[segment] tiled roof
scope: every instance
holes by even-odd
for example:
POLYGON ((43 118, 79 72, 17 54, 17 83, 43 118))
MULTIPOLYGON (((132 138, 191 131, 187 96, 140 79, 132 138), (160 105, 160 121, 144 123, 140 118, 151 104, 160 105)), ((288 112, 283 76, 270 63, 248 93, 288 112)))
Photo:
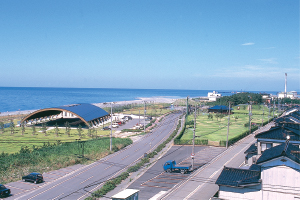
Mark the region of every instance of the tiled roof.
POLYGON ((260 182, 260 177, 261 171, 259 170, 240 169, 234 168, 224 167, 224 168, 221 173, 216 182, 216 184, 226 186, 239 187, 243 187, 249 184, 259 184, 260 182))
POLYGON ((255 144, 255 143, 251 145, 244 153, 247 154, 249 153, 253 153, 257 152, 257 146, 255 144))
POLYGON ((277 146, 271 148, 264 151, 263 153, 257 161, 257 165, 258 164, 283 156, 285 156, 296 162, 300 164, 300 154, 299 147, 300 146, 296 145, 289 144, 288 140, 287 142, 277 146))
MULTIPOLYGON (((224 110, 225 111, 230 109, 228 108, 230 107, 228 107, 224 105, 218 105, 214 106, 208 109, 213 110, 224 110)), ((229 110, 232 110, 234 110, 232 108, 229 110)))
POLYGON ((270 130, 260 133, 255 136, 255 138, 267 139, 282 140, 286 140, 287 135, 291 136, 290 137, 290 141, 300 141, 300 132, 299 130, 288 127, 282 127, 278 126, 276 127, 272 127, 270 130))

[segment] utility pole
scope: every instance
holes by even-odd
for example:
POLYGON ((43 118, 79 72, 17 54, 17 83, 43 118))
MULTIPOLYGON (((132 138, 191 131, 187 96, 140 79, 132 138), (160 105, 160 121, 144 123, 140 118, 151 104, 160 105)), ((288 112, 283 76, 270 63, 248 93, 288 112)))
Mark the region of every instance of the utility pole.
POLYGON ((228 146, 228 140, 229 132, 230 118, 230 107, 231 105, 229 101, 229 111, 228 120, 227 133, 226 147, 227 150, 228 146))
POLYGON ((263 127, 264 119, 264 103, 263 106, 263 110, 262 121, 262 125, 263 127))
POLYGON ((192 170, 194 170, 194 160, 195 152, 194 154, 195 142, 195 135, 196 121, 196 107, 195 105, 194 120, 194 125, 193 136, 193 140, 192 153, 191 158, 192 156, 192 170))
POLYGON ((252 103, 250 100, 249 109, 249 134, 251 134, 251 120, 252 112, 251 111, 252 107, 252 103))
POLYGON ((270 122, 271 108, 271 102, 269 105, 269 109, 268 120, 268 124, 270 122))
POLYGON ((188 101, 189 97, 187 97, 186 104, 186 117, 187 117, 189 113, 189 108, 188 110, 189 105, 188 107, 188 101))
POLYGON ((111 103, 111 127, 110 140, 110 151, 112 151, 112 116, 113 118, 112 113, 112 107, 113 103, 111 103))
POLYGON ((140 107, 139 109, 139 125, 140 123, 140 107))
POLYGON ((274 119, 274 115, 275 105, 275 99, 273 102, 273 117, 274 119))
POLYGON ((145 125, 146 117, 145 119, 146 109, 146 101, 144 101, 144 133, 146 133, 145 130, 145 125))

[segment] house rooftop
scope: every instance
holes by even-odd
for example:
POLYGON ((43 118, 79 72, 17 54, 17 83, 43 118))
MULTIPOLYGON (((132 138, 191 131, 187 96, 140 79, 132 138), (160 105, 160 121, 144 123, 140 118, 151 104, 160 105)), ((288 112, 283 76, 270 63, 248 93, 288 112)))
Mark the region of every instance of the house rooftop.
POLYGON ((300 156, 299 145, 293 145, 288 142, 290 141, 286 141, 286 142, 282 144, 271 148, 264 151, 263 153, 257 161, 257 164, 260 164, 279 157, 284 156, 289 158, 299 164, 300 164, 300 156))
POLYGON ((300 141, 300 131, 296 129, 290 127, 284 126, 276 126, 278 127, 273 127, 267 131, 263 132, 260 133, 255 136, 255 138, 260 139, 269 139, 280 140, 284 140, 284 142, 289 134, 290 138, 290 141, 300 141))
POLYGON ((243 187, 249 185, 255 185, 260 184, 260 173, 261 175, 260 167, 253 167, 253 169, 244 169, 225 167, 224 165, 224 168, 221 173, 216 182, 216 184, 225 186, 238 187, 243 187))

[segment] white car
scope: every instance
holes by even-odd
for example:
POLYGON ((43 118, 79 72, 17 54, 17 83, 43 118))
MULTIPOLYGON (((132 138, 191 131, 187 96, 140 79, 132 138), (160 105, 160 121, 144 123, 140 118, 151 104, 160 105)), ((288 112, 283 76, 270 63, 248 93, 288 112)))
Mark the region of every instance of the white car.
POLYGON ((112 126, 114 128, 118 128, 119 126, 119 124, 117 123, 113 123, 112 126))

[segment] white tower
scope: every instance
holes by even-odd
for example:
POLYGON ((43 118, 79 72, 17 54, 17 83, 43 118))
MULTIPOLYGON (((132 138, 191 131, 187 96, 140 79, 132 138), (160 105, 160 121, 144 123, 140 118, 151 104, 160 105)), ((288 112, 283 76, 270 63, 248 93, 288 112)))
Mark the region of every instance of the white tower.
POLYGON ((285 89, 284 96, 286 99, 287 95, 287 73, 285 73, 285 89))

